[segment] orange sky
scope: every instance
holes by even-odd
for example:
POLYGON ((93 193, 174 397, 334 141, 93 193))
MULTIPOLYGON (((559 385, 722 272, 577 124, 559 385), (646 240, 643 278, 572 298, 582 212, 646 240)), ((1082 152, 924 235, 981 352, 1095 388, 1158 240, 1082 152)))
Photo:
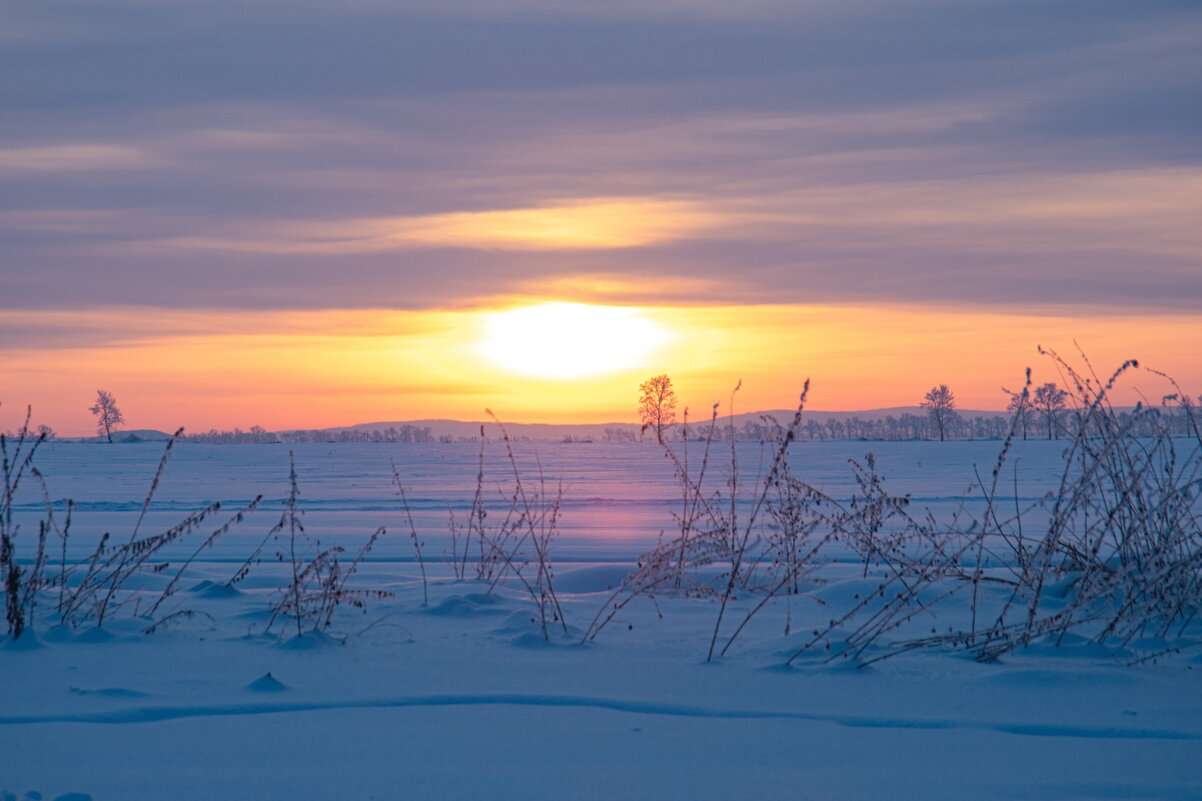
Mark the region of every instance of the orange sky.
MULTIPOLYGON (((70 436, 91 432, 88 407, 100 386, 115 394, 132 428, 203 430, 260 424, 270 429, 322 427, 373 421, 433 418, 479 419, 487 406, 513 422, 634 421, 638 382, 659 371, 672 375, 682 402, 703 416, 742 379, 737 412, 790 407, 806 376, 813 380, 810 408, 851 410, 915 404, 933 383, 951 383, 961 408, 1002 409, 1002 386, 1019 387, 1025 366, 1034 367, 1036 382, 1059 379, 1051 363, 1035 352, 1039 343, 1072 357, 1077 340, 1101 372, 1132 356, 1173 375, 1191 392, 1202 392, 1202 368, 1195 348, 1202 317, 1185 315, 1134 316, 951 309, 934 306, 802 305, 636 307, 546 306, 548 299, 523 297, 478 310, 391 311, 157 312, 139 309, 84 312, 2 312, 0 322, 7 330, 36 330, 29 344, 0 350, 0 369, 6 377, 0 428, 12 428, 27 402, 35 407, 35 418, 70 436)), ((1155 401, 1167 390, 1163 382, 1144 372, 1126 383, 1125 400, 1138 388, 1155 401)))
MULTIPOLYGON (((1176 376, 1194 395, 1202 391, 1202 151, 1198 134, 1202 5, 1185 3, 1082 3, 712 2, 528 2, 173 3, 125 0, 107 14, 83 13, 79 3, 26 3, 0 33, 5 125, 0 128, 0 431, 15 426, 28 403, 41 421, 68 435, 89 433, 96 388, 114 392, 132 428, 316 427, 429 417, 480 418, 486 406, 512 421, 633 421, 639 382, 664 371, 700 417, 741 379, 740 410, 789 408, 807 376, 813 378, 812 408, 850 410, 915 404, 933 383, 951 384, 962 408, 998 409, 1031 365, 1039 382, 1059 378, 1035 346, 1052 346, 1071 358, 1078 342, 1103 372, 1131 356, 1176 376), (236 35, 212 36, 216 19, 236 35)), ((1126 382, 1122 402, 1161 396, 1165 384, 1144 372, 1126 382)))

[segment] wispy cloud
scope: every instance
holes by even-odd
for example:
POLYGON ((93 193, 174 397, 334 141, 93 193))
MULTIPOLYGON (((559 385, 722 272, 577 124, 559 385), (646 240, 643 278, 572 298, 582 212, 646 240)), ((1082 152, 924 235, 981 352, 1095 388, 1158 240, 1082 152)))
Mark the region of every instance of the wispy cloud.
POLYGON ((453 306, 544 291, 641 303, 667 291, 677 302, 839 301, 1034 304, 1048 302, 1174 310, 1202 305, 1198 208, 1202 11, 1186 3, 1109 3, 1101 14, 1094 0, 1016 6, 1003 0, 827 3, 685 1, 657 4, 530 1, 403 4, 358 0, 335 8, 318 2, 187 2, 166 12, 147 0, 130 0, 87 15, 71 4, 23 5, 15 38, 0 53, 0 101, 8 113, 0 145, 0 243, 6 254, 0 308, 71 308, 132 303, 166 307, 453 306), (238 19, 219 43, 196 34, 221 21, 238 19))
POLYGON ((128 217, 121 211, 105 209, 88 209, 76 210, 54 209, 29 209, 16 211, 0 211, 0 229, 29 232, 43 232, 57 234, 94 234, 109 231, 128 217))
POLYGON ((40 146, 0 147, 0 171, 59 172, 103 171, 122 171, 163 166, 164 160, 155 153, 139 147, 99 143, 81 142, 40 146))
POLYGON ((694 235, 723 220, 721 215, 695 202, 633 198, 584 200, 538 207, 384 218, 299 221, 263 224, 252 238, 177 237, 158 240, 153 244, 182 248, 280 254, 342 254, 379 253, 411 248, 461 248, 515 250, 563 250, 628 248, 661 244, 694 235))

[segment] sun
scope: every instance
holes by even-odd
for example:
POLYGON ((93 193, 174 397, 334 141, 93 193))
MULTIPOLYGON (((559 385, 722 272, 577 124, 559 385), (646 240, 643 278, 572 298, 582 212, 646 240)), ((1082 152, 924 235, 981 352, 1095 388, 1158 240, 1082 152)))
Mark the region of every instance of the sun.
POLYGON ((640 368, 670 337, 669 332, 639 309, 565 302, 551 302, 485 314, 478 350, 491 364, 504 371, 540 378, 566 380, 596 376, 640 368))

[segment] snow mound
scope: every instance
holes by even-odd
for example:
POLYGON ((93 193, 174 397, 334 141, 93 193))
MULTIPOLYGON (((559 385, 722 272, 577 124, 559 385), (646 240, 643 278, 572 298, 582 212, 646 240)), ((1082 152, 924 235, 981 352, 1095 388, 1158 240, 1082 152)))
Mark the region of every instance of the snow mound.
POLYGON ((247 690, 260 693, 273 693, 288 691, 288 686, 281 682, 269 672, 245 686, 247 690))
POLYGON ((45 630, 42 634, 42 638, 45 642, 58 643, 71 642, 74 638, 74 632, 69 626, 60 623, 45 630))
POLYGON ((229 598, 236 598, 244 595, 241 591, 234 587, 229 586, 223 583, 218 583, 208 580, 204 580, 199 582, 190 589, 190 592, 202 598, 215 600, 229 598))
POLYGON ((115 635, 108 631, 99 627, 93 627, 78 634, 73 638, 76 643, 95 644, 106 643, 116 639, 115 635))
POLYGON ((571 594, 589 594, 611 591, 620 585, 632 572, 629 564, 609 564, 607 565, 596 565, 573 570, 564 570, 556 574, 554 583, 557 592, 571 594))
POLYGON ((548 620, 546 637, 544 637, 536 612, 532 610, 519 610, 511 613, 497 626, 491 631, 495 638, 515 646, 525 648, 541 648, 553 645, 579 644, 583 634, 577 627, 567 625, 567 633, 559 622, 548 620))
POLYGON ((8 638, 3 644, 4 651, 29 651, 38 649, 42 647, 42 643, 32 630, 27 630, 17 639, 8 638))
POLYGON ((472 593, 461 596, 450 596, 439 603, 425 610, 425 614, 436 616, 467 618, 485 615, 496 615, 505 613, 501 599, 494 595, 482 593, 472 593))

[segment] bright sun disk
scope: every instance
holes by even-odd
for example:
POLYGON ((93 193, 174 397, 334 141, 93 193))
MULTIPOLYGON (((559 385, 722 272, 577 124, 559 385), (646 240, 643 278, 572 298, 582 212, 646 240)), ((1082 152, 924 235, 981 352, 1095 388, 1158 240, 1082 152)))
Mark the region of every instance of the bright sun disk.
POLYGON ((484 321, 482 338, 478 346, 479 352, 498 368, 511 372, 547 379, 571 379, 605 374, 642 367, 648 358, 667 341, 669 335, 659 324, 645 317, 640 309, 562 302, 553 302, 486 314, 484 321))

